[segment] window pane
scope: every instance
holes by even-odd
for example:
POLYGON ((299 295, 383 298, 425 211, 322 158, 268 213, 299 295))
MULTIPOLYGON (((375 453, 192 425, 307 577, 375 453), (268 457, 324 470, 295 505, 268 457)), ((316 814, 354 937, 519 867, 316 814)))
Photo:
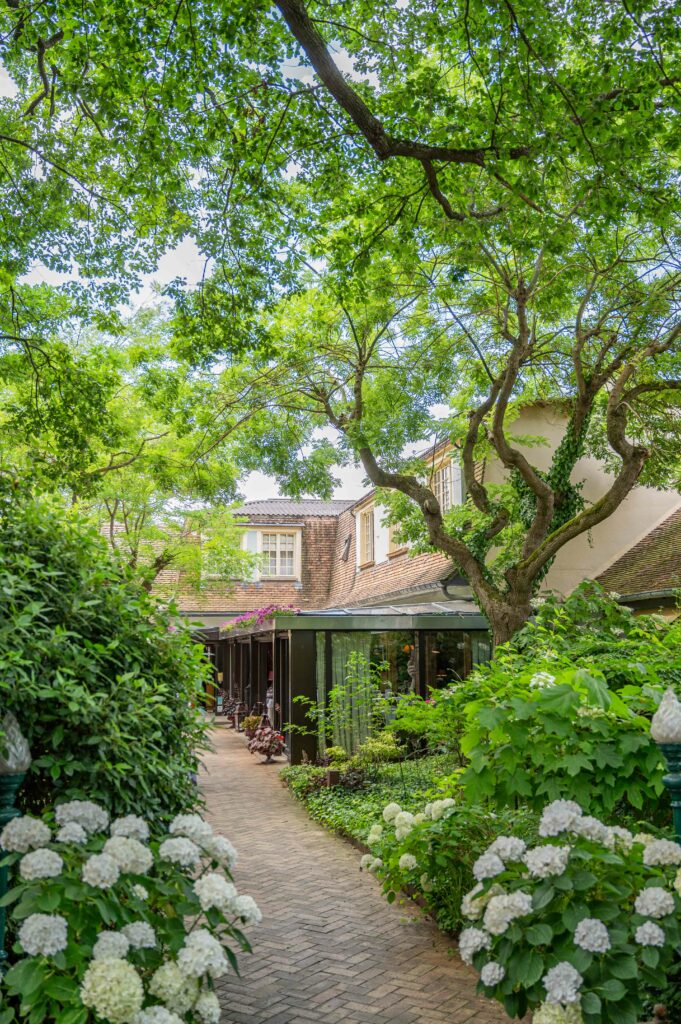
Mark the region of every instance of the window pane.
POLYGON ((289 535, 283 534, 279 536, 280 556, 279 575, 286 576, 294 576, 294 553, 295 539, 294 535, 289 535))
POLYGON ((277 576, 277 534, 262 534, 263 567, 262 570, 264 576, 277 576))

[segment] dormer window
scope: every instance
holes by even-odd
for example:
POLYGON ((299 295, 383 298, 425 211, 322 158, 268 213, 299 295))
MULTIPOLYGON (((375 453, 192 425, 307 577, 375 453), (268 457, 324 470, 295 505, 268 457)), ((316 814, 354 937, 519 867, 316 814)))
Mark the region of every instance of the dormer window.
POLYGON ((374 536, 374 510, 373 507, 360 512, 358 518, 359 550, 359 564, 360 568, 364 566, 373 564, 375 559, 374 536))
POLYGON ((460 468, 454 465, 450 458, 433 471, 431 478, 431 487, 443 513, 447 512, 456 504, 461 503, 460 468))
POLYGON ((262 532, 262 551, 263 557, 262 570, 262 577, 293 577, 295 573, 295 562, 296 534, 280 532, 262 532))

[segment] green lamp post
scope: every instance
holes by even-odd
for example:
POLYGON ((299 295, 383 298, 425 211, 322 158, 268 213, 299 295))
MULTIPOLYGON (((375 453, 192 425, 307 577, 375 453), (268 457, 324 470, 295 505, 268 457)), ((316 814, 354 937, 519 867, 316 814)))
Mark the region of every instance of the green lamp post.
MULTIPOLYGON (((19 817, 21 813, 14 805, 16 797, 31 762, 31 757, 28 743, 21 732, 17 720, 11 713, 7 713, 0 725, 0 744, 4 748, 0 756, 0 832, 12 818, 19 817)), ((6 909, 0 906, 0 972, 4 973, 8 965, 8 955, 5 949, 6 909)), ((3 865, 0 869, 0 898, 6 894, 8 883, 8 867, 3 865)), ((0 848, 0 859, 5 855, 0 848)))
POLYGON ((665 693, 657 711, 651 720, 651 735, 661 750, 669 770, 662 781, 670 794, 674 829, 677 841, 681 845, 681 705, 673 689, 669 688, 665 693))

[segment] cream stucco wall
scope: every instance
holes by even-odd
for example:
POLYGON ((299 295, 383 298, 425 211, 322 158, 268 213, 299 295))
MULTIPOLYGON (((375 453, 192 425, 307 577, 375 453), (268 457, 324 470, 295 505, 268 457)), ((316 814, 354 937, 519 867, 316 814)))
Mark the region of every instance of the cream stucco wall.
MULTIPOLYGON (((614 514, 590 532, 572 540, 559 552, 542 586, 542 590, 551 590, 567 594, 584 579, 597 576, 681 505, 681 495, 672 491, 660 491, 645 487, 638 487, 633 490, 614 514)), ((525 450, 533 464, 542 469, 548 469, 552 453, 565 432, 566 418, 554 407, 535 406, 524 411, 507 431, 509 435, 539 436, 547 439, 549 444, 525 450)), ((587 502, 597 500, 607 491, 612 480, 597 460, 587 457, 578 463, 572 476, 573 483, 583 482, 583 494, 587 502)), ((498 462, 492 462, 486 466, 484 480, 498 483, 503 477, 503 469, 498 462)))

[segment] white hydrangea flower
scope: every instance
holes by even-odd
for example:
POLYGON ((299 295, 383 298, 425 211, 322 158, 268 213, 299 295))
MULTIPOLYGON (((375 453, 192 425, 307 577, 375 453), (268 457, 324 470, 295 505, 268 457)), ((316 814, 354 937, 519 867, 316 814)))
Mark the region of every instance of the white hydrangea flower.
POLYGON ((360 870, 367 870, 373 862, 374 858, 372 854, 368 853, 362 856, 360 860, 360 870))
POLYGON ((580 1007, 576 1005, 567 1006, 563 1006, 547 1003, 543 1003, 534 1011, 533 1018, 533 1024, 583 1024, 583 1018, 580 1007))
POLYGON ((59 854, 48 849, 38 849, 24 855, 21 859, 19 865, 19 873, 24 880, 28 881, 59 876, 63 868, 63 860, 59 854))
POLYGON ((159 856, 163 859, 180 865, 184 867, 190 867, 196 864, 201 855, 199 849, 191 839, 183 837, 164 839, 159 848, 159 856))
POLYGON ((677 893, 681 896, 681 869, 679 869, 676 874, 674 881, 673 886, 677 893))
POLYGON ((409 836, 412 830, 411 826, 402 826, 395 829, 395 837, 398 842, 400 842, 409 836))
MULTIPOLYGON (((262 914, 254 899, 248 894, 237 896, 233 903, 233 913, 249 924, 259 924, 262 920, 262 914)), ((375 861, 373 867, 375 866, 375 861)))
POLYGON ((400 811, 394 818, 393 823, 396 829, 401 828, 407 828, 411 829, 413 827, 415 820, 415 816, 411 813, 407 811, 400 811))
POLYGON ((237 851, 229 840, 225 837, 221 835, 214 835, 200 844, 205 853, 213 860, 231 870, 237 864, 237 851))
POLYGON ((156 1006, 148 1007, 138 1013, 133 1019, 132 1024, 185 1024, 182 1018, 161 1005, 156 1006))
POLYGON ((153 855, 150 849, 137 839, 125 837, 121 835, 116 835, 106 841, 103 847, 103 853, 109 855, 117 864, 121 872, 140 875, 148 873, 152 868, 154 861, 153 855))
POLYGON ((608 828, 608 835, 605 841, 605 845, 611 849, 621 849, 628 852, 632 847, 634 843, 634 836, 632 832, 625 828, 617 826, 612 826, 608 828))
POLYGON ((583 816, 576 819, 572 827, 572 831, 576 834, 596 842, 607 844, 610 833, 609 828, 593 816, 583 816))
POLYGON ((562 875, 567 867, 570 851, 570 846, 555 846, 547 845, 532 848, 525 853, 523 859, 531 875, 538 878, 545 878, 562 875))
POLYGON ((151 949, 156 947, 157 939, 154 928, 148 923, 144 921, 135 921, 124 926, 121 930, 123 934, 128 940, 132 949, 151 949))
POLYGON ((141 817, 133 814, 130 814, 123 817, 113 820, 110 827, 110 832, 111 836, 120 836, 138 840, 142 842, 148 841, 150 832, 148 823, 141 817))
POLYGON ((402 870, 414 870, 417 866, 417 860, 415 856, 406 852, 399 858, 399 868, 402 870))
POLYGON ((647 846, 651 843, 656 841, 656 837, 654 835, 647 833, 641 832, 634 835, 634 842, 642 845, 647 846))
POLYGON ((67 920, 60 915, 32 914, 25 919, 20 928, 18 936, 19 943, 24 951, 30 956, 38 955, 47 956, 52 956, 66 949, 67 943, 67 920))
POLYGON ((490 853, 485 853, 474 862, 472 869, 475 878, 480 881, 497 876, 505 870, 505 866, 502 860, 496 854, 490 853))
POLYGON ((237 894, 236 887, 222 876, 216 873, 207 873, 194 882, 193 888, 203 910, 206 911, 214 907, 225 913, 232 909, 233 902, 237 894))
POLYGON ((484 910, 493 896, 505 894, 502 886, 494 883, 485 893, 483 883, 477 883, 474 888, 464 895, 461 905, 461 911, 464 917, 470 920, 479 920, 482 916, 484 910))
POLYGON ((383 866, 383 862, 381 858, 377 857, 373 859, 373 860, 368 870, 372 873, 374 873, 379 870, 383 866))
POLYGON ((367 837, 367 841, 369 845, 373 845, 381 840, 383 833, 383 827, 379 824, 374 824, 371 828, 369 832, 367 837))
POLYGON ((198 1017, 202 1024, 219 1024, 221 1013, 220 1005, 216 994, 211 991, 204 991, 200 994, 196 1003, 193 1008, 194 1015, 198 1017))
POLYGON ((538 672, 533 675, 530 680, 529 685, 530 689, 543 689, 553 684, 556 677, 547 672, 538 672))
POLYGON ((132 894, 137 898, 143 901, 147 901, 149 897, 148 890, 143 886, 139 884, 132 885, 132 894))
POLYGON ((168 828, 171 835, 184 836, 199 844, 208 840, 213 836, 213 830, 210 824, 197 814, 178 814, 173 820, 168 828))
POLYGON ((481 971, 480 977, 483 984, 489 987, 493 987, 499 984, 504 978, 506 973, 504 968, 501 964, 491 961, 484 965, 481 971))
POLYGON ((651 921, 647 921, 637 927, 635 934, 635 940, 639 945, 648 946, 661 947, 665 945, 666 938, 664 930, 658 925, 651 921))
POLYGON ((674 841, 663 839, 655 839, 646 845, 643 854, 643 861, 646 866, 654 866, 681 865, 681 846, 674 841))
POLYGON ((109 816, 105 809, 91 801, 75 800, 58 805, 55 809, 56 820, 59 825, 63 825, 69 822, 75 822, 83 827, 88 834, 107 829, 109 816))
POLYGON ((558 799, 548 804, 542 812, 538 829, 540 836, 545 837, 555 836, 572 829, 574 824, 582 814, 582 808, 574 801, 558 799))
POLYGON ((120 932, 111 930, 101 932, 98 936, 93 946, 92 956, 94 960, 111 959, 124 959, 127 955, 129 951, 130 945, 128 938, 120 932))
POLYGON ((107 889, 111 887, 118 881, 120 874, 119 867, 109 854, 92 854, 84 864, 82 870, 82 878, 88 884, 96 888, 107 889))
POLYGON ((472 965, 474 955, 480 951, 489 949, 491 945, 491 937, 483 930, 476 928, 466 928, 460 933, 458 942, 459 948, 459 954, 462 960, 468 965, 472 965))
POLYGON ((575 930, 574 937, 575 944, 586 951, 594 953, 606 953, 611 947, 611 941, 607 927, 599 919, 585 918, 579 922, 575 930))
POLYGON ((194 1004, 198 996, 199 988, 197 980, 184 974, 176 962, 172 961, 166 961, 155 972, 149 982, 149 992, 179 1014, 186 1013, 194 1004))
POLYGON ((228 969, 228 962, 220 942, 205 928, 199 928, 187 936, 184 946, 179 951, 177 960, 180 970, 188 977, 199 978, 208 973, 214 980, 224 975, 228 969))
POLYGON ((91 961, 84 974, 80 990, 80 997, 84 1006, 91 1008, 105 1021, 115 1024, 128 1024, 141 1009, 144 996, 142 982, 135 968, 124 959, 101 959, 91 961))
POLYGON ((568 961, 562 961, 548 971, 541 980, 547 993, 546 1003, 569 1004, 578 1003, 580 999, 579 990, 583 983, 583 977, 568 961))
POLYGON ((513 893, 496 895, 490 899, 484 912, 483 923, 486 930, 494 935, 500 935, 506 931, 513 920, 532 914, 532 897, 526 893, 518 891, 513 893))
POLYGON ((643 916, 659 919, 673 913, 675 908, 674 896, 661 887, 650 887, 642 890, 638 895, 635 901, 634 908, 637 913, 643 916))
POLYGON ((494 840, 492 844, 487 848, 486 853, 495 855, 503 861, 517 861, 521 860, 527 848, 526 843, 522 840, 513 836, 502 836, 494 840))
POLYGON ((432 803, 427 805, 426 814, 434 821, 440 820, 444 815, 446 811, 455 806, 456 801, 451 798, 446 798, 433 801, 432 803))
POLYGON ((423 812, 419 812, 414 815, 414 824, 419 825, 426 821, 426 816, 423 812))
POLYGON ((57 842, 66 843, 71 843, 79 845, 83 845, 87 842, 88 836, 84 828, 76 822, 67 822, 67 823, 60 828, 56 834, 55 838, 57 842))
POLYGON ((384 809, 382 813, 386 823, 391 823, 402 810, 399 804, 393 802, 388 804, 384 809))
POLYGON ((0 846, 6 853, 25 853, 32 849, 44 846, 51 838, 51 831, 45 823, 38 819, 27 815, 12 819, 0 832, 0 846))

